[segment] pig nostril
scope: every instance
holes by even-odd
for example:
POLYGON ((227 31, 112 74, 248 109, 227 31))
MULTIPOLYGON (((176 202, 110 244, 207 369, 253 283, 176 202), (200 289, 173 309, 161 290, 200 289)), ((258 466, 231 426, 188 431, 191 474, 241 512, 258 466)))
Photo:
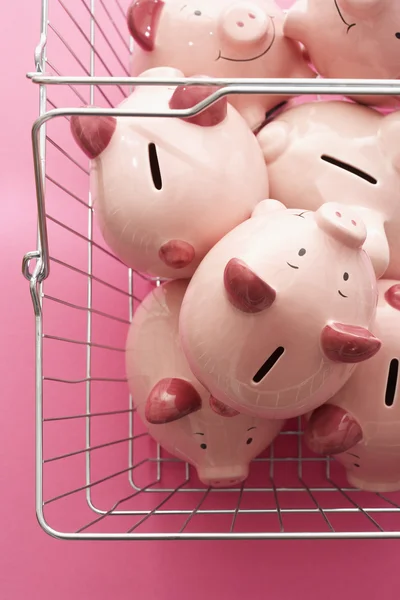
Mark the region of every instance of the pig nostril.
POLYGON ((350 222, 354 225, 352 226, 357 226, 357 224, 355 220, 353 220, 350 222))
POLYGON ((341 218, 342 216, 342 214, 341 213, 337 211, 336 213, 335 213, 338 218, 341 218))
POLYGON ((248 14, 249 18, 254 19, 257 17, 252 13, 250 13, 248 14))
POLYGON ((242 28, 243 26, 244 28, 244 23, 242 21, 238 21, 237 24, 237 26, 242 28))

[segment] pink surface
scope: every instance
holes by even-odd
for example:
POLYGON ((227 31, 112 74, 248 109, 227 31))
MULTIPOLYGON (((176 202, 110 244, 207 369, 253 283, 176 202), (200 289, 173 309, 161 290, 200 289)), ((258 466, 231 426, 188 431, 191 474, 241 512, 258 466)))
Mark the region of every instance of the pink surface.
POLYGON ((35 249, 35 202, 29 128, 37 113, 39 91, 25 79, 25 72, 33 68, 33 48, 38 39, 40 0, 17 3, 1 2, 2 49, 7 58, 0 63, 3 80, 2 97, 3 123, 0 146, 2 166, 2 198, 7 206, 0 225, 3 248, 0 259, 5 288, 0 299, 3 319, 2 343, 0 347, 2 371, 2 409, 0 423, 1 488, 0 587, 2 600, 66 600, 72 597, 99 600, 138 598, 155 599, 187 598, 188 594, 195 600, 220 597, 288 599, 317 598, 323 593, 325 599, 348 598, 355 594, 368 600, 380 595, 389 600, 399 597, 397 570, 400 541, 264 542, 79 543, 70 543, 53 540, 41 531, 35 519, 34 500, 34 321, 27 283, 20 274, 21 257, 25 251, 35 249))

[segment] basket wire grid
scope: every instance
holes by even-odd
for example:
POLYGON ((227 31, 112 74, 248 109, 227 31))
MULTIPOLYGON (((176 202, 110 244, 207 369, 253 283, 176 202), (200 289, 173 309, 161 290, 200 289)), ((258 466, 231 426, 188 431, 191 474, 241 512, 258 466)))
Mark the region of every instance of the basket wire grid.
MULTIPOLYGON (((38 249, 24 256, 23 273, 29 282, 36 322, 36 510, 39 523, 48 534, 64 539, 97 539, 110 540, 171 539, 400 538, 400 494, 371 494, 348 487, 343 472, 335 462, 312 455, 303 445, 301 418, 290 422, 268 451, 253 461, 249 479, 238 489, 214 490, 204 488, 198 480, 194 469, 168 455, 150 439, 135 413, 127 388, 124 370, 124 341, 134 310, 152 286, 161 283, 127 270, 106 248, 94 220, 89 183, 89 167, 69 135, 69 120, 72 114, 133 115, 114 108, 131 90, 133 85, 176 85, 176 81, 130 78, 128 70, 132 44, 125 23, 125 12, 130 0, 43 0, 41 35, 35 54, 36 71, 28 75, 40 89, 40 115, 32 130, 38 213, 38 249), (80 108, 84 105, 95 105, 100 108, 80 108)), ((178 80, 183 84, 220 85, 219 90, 192 109, 159 113, 143 112, 134 116, 161 117, 192 116, 222 96, 232 93, 282 93, 286 95, 399 94, 400 86, 396 81, 292 80, 178 80)))

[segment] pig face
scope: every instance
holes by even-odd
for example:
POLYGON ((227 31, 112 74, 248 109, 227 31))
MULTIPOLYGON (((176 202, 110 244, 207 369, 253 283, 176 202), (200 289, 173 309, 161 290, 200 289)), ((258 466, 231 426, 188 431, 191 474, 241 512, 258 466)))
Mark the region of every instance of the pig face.
POLYGON ((382 350, 365 365, 360 365, 347 383, 334 398, 314 412, 309 421, 305 436, 306 441, 310 448, 318 453, 335 455, 336 459, 345 466, 350 483, 362 489, 377 492, 400 490, 400 385, 398 381, 400 353, 400 343, 398 333, 400 326, 400 283, 383 279, 379 284, 379 301, 375 321, 371 330, 382 339, 382 350))
POLYGON ((400 151, 398 142, 400 129, 400 117, 395 114, 384 117, 378 112, 366 107, 347 102, 316 102, 302 105, 286 111, 261 131, 258 138, 262 147, 269 172, 271 195, 283 201, 288 208, 302 207, 306 209, 316 210, 325 202, 334 201, 339 198, 341 203, 355 206, 362 214, 368 233, 365 249, 369 253, 378 277, 386 273, 387 277, 400 278, 400 239, 398 233, 400 226, 400 151))
POLYGON ((129 332, 126 355, 128 379, 135 404, 141 417, 153 438, 171 453, 195 466, 202 482, 207 486, 224 487, 238 485, 247 477, 250 461, 269 445, 280 430, 283 423, 278 421, 269 421, 239 414, 214 398, 193 376, 181 348, 178 332, 178 318, 183 297, 187 287, 187 282, 174 281, 157 288, 145 300, 136 312, 129 332))
MULTIPOLYGON (((188 77, 201 73, 215 77, 237 78, 312 77, 313 73, 305 63, 299 45, 283 36, 283 13, 272 0, 253 0, 249 1, 229 0, 163 0, 134 0, 128 12, 128 26, 137 46, 133 54, 132 74, 136 75, 146 69, 163 65, 170 65, 179 69, 188 77)), ((230 97, 231 101, 252 127, 256 127, 265 119, 265 113, 282 101, 284 97, 271 96, 239 95, 230 97)))
MULTIPOLYGON (((338 78, 393 79, 400 79, 400 4, 395 0, 300 0, 289 12, 284 25, 285 35, 304 44, 312 62, 319 73, 325 77, 338 78)), ((399 106, 399 99, 388 96, 358 97, 354 99, 376 104, 388 104, 399 106)))
POLYGON ((266 201, 257 207, 254 217, 231 232, 207 255, 190 283, 181 311, 180 328, 183 347, 194 373, 213 395, 236 410, 257 416, 269 418, 288 418, 300 415, 325 402, 341 387, 350 376, 355 364, 371 357, 379 350, 381 342, 366 329, 373 317, 377 300, 375 279, 368 256, 360 248, 365 238, 365 227, 357 214, 339 204, 326 204, 315 213, 299 210, 286 210, 276 201, 266 201))
MULTIPOLYGON (((74 138, 85 153, 93 160, 92 179, 96 210, 105 240, 121 260, 134 269, 153 275, 172 279, 190 277, 205 254, 220 238, 250 215, 253 208, 268 192, 267 174, 261 151, 253 134, 239 114, 223 99, 189 120, 165 118, 105 117, 86 116, 72 118, 71 125, 74 138)), ((121 106, 124 110, 147 111, 151 108, 161 110, 190 108, 206 97, 210 92, 207 86, 171 88, 138 88, 121 106)), ((157 70, 156 76, 166 77, 180 74, 172 69, 162 68, 157 70)))

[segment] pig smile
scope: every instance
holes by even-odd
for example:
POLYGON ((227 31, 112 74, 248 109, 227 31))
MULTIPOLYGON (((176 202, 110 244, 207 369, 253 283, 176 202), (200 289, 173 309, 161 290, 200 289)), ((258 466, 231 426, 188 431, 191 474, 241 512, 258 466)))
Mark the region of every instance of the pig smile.
POLYGON ((357 23, 353 23, 351 24, 347 23, 342 14, 337 2, 337 0, 334 0, 334 3, 341 20, 347 27, 347 34, 356 24, 357 23))
POLYGON ((348 298, 348 296, 344 295, 339 289, 338 291, 339 295, 344 298, 348 298))
POLYGON ((291 264, 288 262, 287 261, 287 265, 292 268, 295 269, 299 269, 299 267, 297 266, 295 266, 291 264))
POLYGON ((221 59, 232 62, 251 62, 257 60, 267 54, 272 47, 275 41, 276 37, 276 30, 274 21, 274 17, 269 16, 272 24, 273 30, 272 40, 266 49, 261 53, 253 57, 246 59, 237 59, 226 57, 222 55, 222 50, 219 51, 219 55, 216 60, 217 61, 221 59))

